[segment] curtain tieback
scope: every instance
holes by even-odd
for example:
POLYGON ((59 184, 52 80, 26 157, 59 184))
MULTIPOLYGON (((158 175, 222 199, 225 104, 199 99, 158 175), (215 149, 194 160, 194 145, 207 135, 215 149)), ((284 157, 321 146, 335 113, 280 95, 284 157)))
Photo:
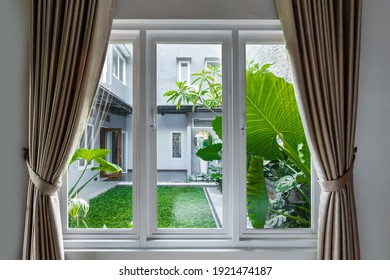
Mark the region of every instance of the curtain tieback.
POLYGON ((327 192, 331 192, 338 191, 345 187, 346 183, 352 179, 353 175, 354 161, 351 166, 345 173, 345 174, 338 178, 334 180, 326 181, 319 180, 319 181, 322 191, 327 192))
POLYGON ((61 186, 61 182, 59 180, 56 184, 52 184, 46 181, 39 176, 31 167, 28 161, 26 159, 26 164, 28 169, 29 175, 32 182, 40 191, 41 192, 47 195, 52 195, 56 193, 57 191, 61 186))

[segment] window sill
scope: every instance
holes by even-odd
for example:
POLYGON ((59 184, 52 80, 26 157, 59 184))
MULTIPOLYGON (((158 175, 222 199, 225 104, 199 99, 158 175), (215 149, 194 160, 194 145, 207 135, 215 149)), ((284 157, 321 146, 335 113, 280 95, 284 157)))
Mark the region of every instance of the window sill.
POLYGON ((98 250, 94 249, 75 250, 65 250, 65 256, 67 260, 151 260, 192 260, 197 259, 220 260, 290 260, 312 260, 316 259, 316 248, 291 248, 287 249, 275 248, 260 249, 252 248, 246 248, 244 249, 126 249, 110 250, 102 249, 98 250))

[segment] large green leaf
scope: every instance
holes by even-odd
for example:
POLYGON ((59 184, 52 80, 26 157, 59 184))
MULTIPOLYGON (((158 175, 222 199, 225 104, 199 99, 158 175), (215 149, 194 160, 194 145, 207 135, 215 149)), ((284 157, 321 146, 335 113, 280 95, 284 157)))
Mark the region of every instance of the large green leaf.
POLYGON ((101 172, 112 173, 117 173, 121 171, 122 171, 121 167, 113 163, 109 162, 102 158, 95 158, 96 162, 101 166, 97 167, 94 167, 90 170, 97 170, 101 172))
POLYGON ((260 70, 255 72, 253 68, 247 71, 246 90, 247 152, 252 155, 260 156, 267 160, 272 160, 277 159, 283 150, 297 166, 303 171, 305 175, 310 176, 310 164, 306 140, 298 109, 292 84, 287 82, 282 78, 277 77, 271 72, 260 70))
POLYGON ((197 156, 206 161, 221 160, 222 147, 222 143, 215 143, 217 144, 212 144, 204 148, 198 150, 198 151, 196 154, 197 156))
POLYGON ((69 165, 78 160, 85 160, 89 163, 94 159, 100 166, 90 168, 93 171, 100 171, 91 177, 85 182, 79 186, 79 184, 87 169, 87 164, 76 182, 73 186, 68 192, 68 199, 71 199, 77 196, 78 193, 89 183, 96 177, 99 175, 99 172, 113 173, 117 173, 122 171, 121 167, 115 164, 109 162, 104 159, 110 152, 110 150, 106 149, 95 148, 91 150, 84 148, 78 148, 75 152, 69 164, 69 165))
POLYGON ((212 125, 213 129, 221 141, 222 139, 222 116, 218 116, 212 121, 212 125))
POLYGON ((110 150, 106 149, 102 149, 96 148, 91 150, 84 148, 81 148, 77 149, 72 158, 69 164, 71 164, 76 161, 79 160, 86 160, 88 163, 99 158, 105 158, 110 152, 110 150))
POLYGON ((251 221, 253 228, 263 228, 267 217, 269 202, 264 175, 263 158, 257 156, 253 156, 250 160, 249 167, 247 171, 247 208, 249 220, 251 221))

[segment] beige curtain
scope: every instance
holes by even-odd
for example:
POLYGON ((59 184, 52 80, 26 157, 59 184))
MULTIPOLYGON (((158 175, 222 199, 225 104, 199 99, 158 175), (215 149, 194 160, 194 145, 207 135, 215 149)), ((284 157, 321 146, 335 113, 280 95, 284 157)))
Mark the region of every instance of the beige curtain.
POLYGON ((318 175, 322 191, 320 199, 317 259, 360 259, 358 229, 355 205, 353 179, 353 164, 356 152, 354 148, 357 104, 361 17, 361 0, 276 0, 277 5, 293 70, 294 84, 297 96, 297 100, 316 171, 318 175))
POLYGON ((60 179, 66 168, 81 135, 89 114, 95 94, 103 65, 111 28, 114 5, 114 0, 31 0, 30 10, 29 97, 29 147, 26 151, 25 157, 30 176, 28 187, 23 253, 23 259, 64 259, 64 255, 57 189, 61 186, 60 179))

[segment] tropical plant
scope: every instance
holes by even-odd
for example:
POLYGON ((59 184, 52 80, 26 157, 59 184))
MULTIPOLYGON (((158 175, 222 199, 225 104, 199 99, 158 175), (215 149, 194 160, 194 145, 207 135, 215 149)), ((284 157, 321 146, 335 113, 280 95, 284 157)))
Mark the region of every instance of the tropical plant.
MULTIPOLYGON (((295 98, 293 86, 282 78, 276 76, 269 71, 270 63, 261 67, 257 64, 251 64, 246 73, 247 150, 248 156, 255 156, 260 157, 267 162, 265 171, 267 179, 276 180, 276 187, 274 197, 271 201, 269 218, 278 220, 274 223, 268 223, 269 227, 293 222, 294 226, 306 226, 310 224, 310 200, 307 196, 310 183, 310 155, 295 98), (296 194, 295 199, 286 200, 292 193, 296 194)), ((246 176, 252 176, 250 167, 246 176)), ((248 204, 248 212, 252 205, 248 204)))
POLYGON ((106 149, 102 149, 96 148, 91 150, 84 148, 78 148, 75 152, 69 164, 70 165, 77 161, 86 161, 85 167, 73 186, 69 189, 68 194, 68 214, 71 227, 78 227, 80 219, 85 225, 85 221, 83 219, 87 215, 89 208, 89 202, 79 197, 78 198, 78 194, 93 180, 102 172, 111 173, 119 173, 122 169, 118 165, 111 163, 106 160, 105 159, 110 152, 110 150, 106 149), (92 161, 95 161, 99 166, 92 167, 90 171, 98 171, 83 183, 80 183, 86 172, 88 167, 92 161))
POLYGON ((305 182, 310 182, 310 155, 299 113, 292 84, 287 82, 282 78, 276 76, 268 70, 271 65, 267 64, 261 67, 257 64, 253 64, 247 71, 246 78, 246 98, 247 146, 247 153, 260 156, 265 160, 273 160, 281 158, 285 154, 303 173, 305 182))
MULTIPOLYGON (((299 226, 307 226, 310 220, 306 214, 310 214, 310 200, 307 193, 310 182, 310 156, 299 113, 292 84, 274 75, 269 69, 272 64, 267 64, 261 67, 257 64, 252 62, 247 67, 246 77, 247 165, 247 206, 248 216, 254 228, 264 228, 268 217, 268 226, 285 226, 289 221, 299 226), (268 198, 266 180, 277 181, 285 176, 289 176, 297 183, 287 190, 283 190, 279 182, 279 188, 274 190, 274 197, 268 198), (295 190, 299 193, 299 199, 293 200, 282 200, 295 190)), ((199 87, 199 92, 192 92, 186 84, 178 84, 178 90, 169 91, 164 95, 170 97, 168 101, 177 103, 177 109, 181 106, 182 102, 192 103, 194 109, 199 105, 199 101, 213 112, 214 106, 221 107, 222 97, 222 87, 211 87, 214 79, 210 78, 209 90, 214 88, 216 93, 210 94, 199 87), (213 96, 219 96, 215 102, 209 101, 205 98, 213 98, 213 96)), ((222 153, 222 143, 214 143, 199 149, 196 155, 206 161, 220 160, 222 153)), ((222 117, 217 115, 212 124, 213 129, 222 141, 222 117)), ((202 81, 206 81, 210 75, 220 76, 220 68, 215 68, 206 75, 204 70, 194 75, 203 77, 202 81)))
POLYGON ((182 104, 192 104, 194 112, 197 106, 203 106, 211 111, 216 115, 219 115, 213 110, 222 106, 222 86, 219 81, 222 76, 221 73, 221 66, 219 65, 214 67, 208 66, 208 68, 197 73, 191 74, 196 78, 190 85, 188 81, 176 82, 177 89, 168 91, 163 96, 168 98, 167 101, 176 104, 176 109, 180 109, 182 104))

